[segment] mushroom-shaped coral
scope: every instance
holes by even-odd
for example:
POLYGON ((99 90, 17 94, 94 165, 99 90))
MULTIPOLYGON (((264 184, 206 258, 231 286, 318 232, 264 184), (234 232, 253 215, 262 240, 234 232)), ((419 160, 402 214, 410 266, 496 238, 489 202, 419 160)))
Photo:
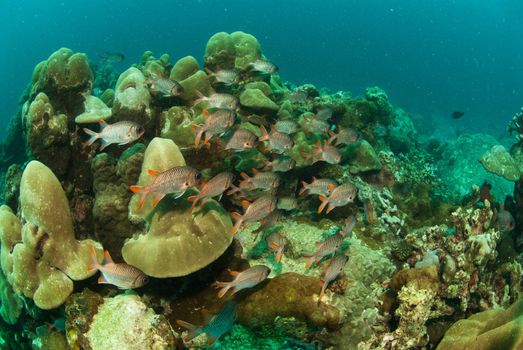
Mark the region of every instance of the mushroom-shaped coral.
MULTIPOLYGON (((142 208, 138 208, 138 195, 134 195, 129 206, 129 215, 132 221, 138 221, 147 218, 150 223, 147 233, 138 236, 127 241, 122 249, 122 254, 126 262, 137 267, 150 276, 163 278, 170 277, 183 276, 203 268, 223 254, 232 241, 232 224, 229 216, 217 202, 211 201, 200 211, 191 214, 190 203, 183 199, 174 200, 168 197, 163 200, 153 210, 151 200, 147 198, 142 208)), ((152 176, 147 173, 148 168, 161 172, 176 166, 185 165, 185 161, 178 148, 172 140, 156 138, 151 141, 145 152, 142 170, 138 183, 143 186, 152 183, 152 176)))
POLYGON ((144 126, 152 118, 151 101, 151 96, 146 86, 145 82, 146 78, 140 70, 134 67, 131 67, 121 74, 116 84, 115 95, 112 111, 117 120, 132 120, 144 126))
POLYGON ((108 118, 112 115, 112 111, 102 100, 97 97, 90 95, 86 95, 84 103, 84 112, 75 118, 75 122, 80 124, 85 123, 93 123, 97 122, 101 119, 104 120, 108 118))
POLYGON ((77 241, 74 235, 72 219, 67 199, 59 181, 48 167, 37 161, 31 161, 27 166, 22 176, 20 191, 20 199, 22 216, 26 221, 20 232, 20 222, 16 223, 17 217, 5 209, 2 210, 2 216, 9 224, 2 227, 1 235, 2 245, 2 268, 15 291, 33 299, 36 305, 43 309, 50 309, 60 306, 73 290, 73 280, 80 280, 85 279, 93 275, 96 271, 89 271, 88 266, 91 262, 89 251, 90 246, 95 246, 101 256, 101 246, 92 240, 77 241), (13 250, 6 250, 11 246, 13 250))
POLYGON ((229 34, 225 32, 220 32, 213 35, 208 41, 205 52, 204 60, 206 67, 213 71, 218 68, 225 69, 246 69, 249 63, 261 58, 262 56, 260 45, 255 37, 249 34, 239 31, 229 34))
POLYGON ((507 309, 497 308, 475 314, 467 319, 460 320, 453 324, 445 334, 437 349, 440 350, 455 350, 468 349, 483 350, 504 349, 508 350, 513 349, 519 349, 523 348, 523 331, 521 325, 523 321, 523 300, 519 300, 507 309))

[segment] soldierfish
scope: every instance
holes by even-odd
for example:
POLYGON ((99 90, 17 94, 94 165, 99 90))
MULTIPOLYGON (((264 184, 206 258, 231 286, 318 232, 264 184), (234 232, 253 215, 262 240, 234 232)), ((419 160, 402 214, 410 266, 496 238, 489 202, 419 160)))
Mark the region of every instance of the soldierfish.
POLYGON ((235 113, 233 110, 225 109, 217 109, 211 113, 207 110, 204 110, 202 114, 206 116, 205 123, 203 126, 194 125, 192 126, 193 130, 197 133, 195 139, 195 145, 198 145, 204 133, 205 133, 204 144, 207 144, 213 136, 218 135, 222 135, 229 129, 234 125, 235 119, 235 113))
POLYGON ((307 261, 305 266, 307 269, 327 255, 335 254, 335 253, 342 243, 345 236, 339 232, 328 237, 322 242, 316 242, 317 250, 311 255, 306 255, 307 261))
POLYGON ((321 213, 326 206, 328 205, 326 213, 328 213, 337 207, 341 207, 353 202, 356 197, 357 191, 357 187, 352 184, 347 182, 333 188, 331 186, 331 193, 328 197, 321 195, 320 196, 321 203, 318 209, 318 213, 321 213))
POLYGON ((130 186, 130 190, 135 193, 140 193, 141 195, 139 203, 139 208, 142 208, 146 196, 151 193, 155 194, 155 198, 153 200, 153 207, 167 194, 174 193, 177 198, 181 197, 189 187, 198 185, 201 180, 202 176, 200 172, 188 166, 176 166, 163 172, 159 172, 152 169, 147 170, 148 174, 154 177, 154 180, 152 184, 145 186, 138 186, 136 185, 130 186))
POLYGON ((99 120, 100 130, 98 133, 86 128, 82 130, 90 136, 90 138, 86 143, 87 146, 91 146, 97 139, 101 139, 101 144, 100 151, 112 144, 123 145, 134 141, 138 139, 143 135, 144 131, 143 127, 131 121, 122 121, 111 124, 106 123, 104 120, 99 120))
POLYGON ((252 62, 247 65, 252 69, 250 70, 254 71, 267 74, 273 74, 277 72, 279 70, 277 66, 270 62, 266 60, 259 59, 252 62))
POLYGON ((257 265, 241 272, 234 271, 230 271, 230 274, 236 278, 232 281, 228 282, 214 282, 214 287, 221 288, 218 294, 218 297, 221 298, 228 292, 226 291, 232 290, 232 295, 243 289, 251 288, 257 285, 265 280, 268 276, 271 270, 267 266, 263 265, 257 265))
POLYGON ((243 215, 238 214, 240 213, 232 212, 231 214, 234 220, 236 221, 232 231, 234 236, 243 224, 255 222, 261 220, 266 217, 272 212, 276 209, 277 199, 270 195, 265 195, 255 200, 254 202, 250 203, 246 200, 242 201, 242 206, 246 209, 243 215))
POLYGON ((240 78, 240 77, 239 73, 233 70, 228 70, 224 69, 218 70, 214 72, 206 68, 205 70, 207 73, 209 78, 210 77, 214 77, 216 81, 216 82, 220 83, 229 84, 235 84, 239 82, 240 78))
POLYGON ((280 262, 283 256, 283 253, 285 246, 286 241, 282 234, 278 232, 273 233, 267 237, 266 241, 269 247, 274 250, 276 254, 275 258, 275 262, 278 263, 280 262))
POLYGON ((318 135, 323 135, 328 133, 330 129, 330 127, 329 123, 320 119, 316 119, 315 120, 314 115, 309 115, 304 117, 302 122, 301 125, 303 130, 309 133, 315 134, 318 135))
POLYGON ((256 136, 248 130, 241 129, 237 129, 234 133, 230 140, 226 143, 225 149, 231 149, 235 151, 241 151, 253 148, 256 143, 256 136))
POLYGON ((183 94, 184 90, 182 86, 176 81, 162 77, 158 74, 156 77, 152 77, 148 78, 145 82, 149 87, 150 91, 154 94, 162 97, 179 96, 183 94))
POLYGON ((191 340, 201 334, 206 333, 208 337, 208 345, 212 347, 216 340, 229 331, 236 320, 237 314, 237 303, 232 300, 225 304, 218 314, 209 319, 206 325, 199 327, 190 323, 180 320, 175 320, 178 325, 187 329, 189 333, 185 341, 191 340))
POLYGON ((268 191, 278 188, 280 180, 278 175, 273 172, 260 172, 255 169, 251 169, 255 174, 251 177, 244 172, 240 172, 240 176, 244 179, 240 182, 239 189, 254 190, 258 189, 264 191, 268 191))
POLYGON ((229 94, 223 93, 211 93, 208 97, 203 95, 197 90, 194 91, 198 94, 198 99, 193 102, 193 105, 206 101, 208 104, 208 108, 213 108, 228 109, 235 110, 238 106, 238 99, 234 96, 229 94))
POLYGON ((223 194, 231 185, 234 178, 233 174, 229 172, 222 172, 215 176, 202 186, 202 188, 198 194, 187 198, 188 201, 192 202, 192 210, 199 201, 201 201, 200 205, 202 205, 210 198, 219 196, 219 201, 223 194))
POLYGON ((299 127, 297 123, 291 120, 280 120, 282 121, 277 121, 275 125, 275 130, 281 133, 288 134, 292 134, 296 132, 297 132, 298 128, 299 127))
POLYGON ((342 254, 336 254, 330 261, 321 280, 322 286, 319 296, 319 302, 320 302, 329 283, 337 278, 337 277, 343 270, 349 258, 342 254))
POLYGON ((338 133, 329 132, 330 137, 329 139, 329 143, 332 143, 336 139, 335 146, 342 144, 347 145, 357 142, 359 139, 359 135, 354 129, 350 128, 346 128, 344 129, 340 129, 338 133))
POLYGON ((282 197, 278 198, 277 207, 279 209, 287 211, 290 211, 298 208, 298 202, 296 198, 294 197, 286 196, 288 197, 282 197))
POLYGON ((314 176, 312 177, 313 181, 310 183, 306 183, 305 181, 301 181, 302 187, 299 192, 299 196, 307 192, 308 195, 320 195, 327 196, 331 193, 332 189, 336 187, 337 183, 333 180, 326 178, 318 179, 314 176))
POLYGON ((344 236, 344 237, 351 238, 352 238, 353 232, 353 230, 357 223, 357 219, 356 219, 355 215, 352 215, 345 219, 345 224, 341 232, 344 236))
POLYGON ((273 128, 270 134, 267 131, 264 126, 261 126, 262 136, 258 137, 259 141, 269 141, 269 148, 277 153, 282 153, 287 150, 290 150, 294 144, 292 139, 289 135, 277 131, 273 128))
POLYGON ((313 149, 313 154, 301 153, 305 158, 312 159, 312 164, 319 161, 324 161, 330 164, 339 164, 341 160, 341 155, 337 148, 331 145, 325 140, 322 146, 321 141, 317 141, 316 145, 313 149))
POLYGON ((116 286, 121 289, 129 289, 138 288, 144 285, 148 282, 148 276, 144 274, 141 270, 131 265, 124 263, 114 263, 108 251, 104 251, 104 259, 101 265, 97 259, 95 250, 92 245, 90 248, 90 254, 93 262, 89 267, 89 271, 98 270, 102 273, 98 279, 98 283, 103 284, 111 284, 116 286))
POLYGON ((279 156, 279 157, 270 162, 266 161, 264 162, 265 166, 264 166, 263 170, 271 170, 275 172, 286 172, 291 170, 295 167, 296 163, 296 161, 290 157, 286 156, 279 156))
POLYGON ((315 115, 314 114, 315 118, 316 118, 320 120, 327 121, 332 117, 333 111, 331 108, 325 108, 317 111, 315 115))

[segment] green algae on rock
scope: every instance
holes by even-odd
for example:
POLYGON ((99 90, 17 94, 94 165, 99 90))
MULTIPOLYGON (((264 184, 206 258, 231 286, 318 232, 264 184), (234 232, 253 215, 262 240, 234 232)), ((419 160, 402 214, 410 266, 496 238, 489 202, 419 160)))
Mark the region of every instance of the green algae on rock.
POLYGON ((382 166, 380 160, 373 147, 372 147, 367 141, 363 140, 355 144, 347 146, 345 152, 341 152, 346 155, 348 160, 349 166, 349 171, 353 174, 357 174, 366 172, 371 171, 379 171, 382 166))
POLYGON ((485 169, 490 172, 497 175, 502 177, 510 181, 517 181, 520 177, 522 173, 523 169, 518 163, 503 146, 499 145, 495 145, 486 153, 482 156, 479 160, 485 169))
POLYGON ((247 89, 242 92, 240 96, 240 104, 245 107, 251 108, 255 110, 262 110, 277 111, 280 107, 269 98, 260 90, 256 88, 251 89, 247 89))
POLYGON ((111 110, 100 98, 90 95, 86 95, 84 103, 84 112, 75 118, 75 122, 79 124, 88 123, 95 123, 100 120, 104 120, 108 118, 113 114, 111 110))
POLYGON ((120 295, 113 298, 106 298, 101 305, 98 306, 98 311, 94 316, 87 332, 85 335, 91 350, 98 350, 116 349, 125 350, 142 350, 146 349, 155 350, 170 350, 174 348, 176 339, 175 334, 171 327, 165 318, 160 315, 156 315, 154 311, 146 306, 137 295, 120 295))
POLYGON ((226 69, 230 69, 235 68, 241 70, 246 69, 249 63, 261 58, 262 56, 260 45, 255 37, 249 34, 239 31, 230 34, 223 32, 216 33, 208 40, 205 51, 204 60, 206 67, 213 71, 217 68, 226 69))
POLYGON ((169 77, 171 79, 179 82, 191 76, 196 73, 199 69, 199 65, 197 60, 192 56, 187 56, 178 60, 175 64, 171 70, 169 77))

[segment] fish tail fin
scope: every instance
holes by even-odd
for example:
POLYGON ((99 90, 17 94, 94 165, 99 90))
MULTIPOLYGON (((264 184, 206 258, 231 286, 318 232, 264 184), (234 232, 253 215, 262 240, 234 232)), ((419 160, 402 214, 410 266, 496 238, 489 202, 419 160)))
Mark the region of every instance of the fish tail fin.
POLYGON ((140 194, 139 207, 141 209, 145 200, 148 191, 145 190, 145 186, 143 186, 133 185, 129 187, 132 192, 134 193, 138 193, 140 194))
POLYGON ((275 258, 276 263, 278 264, 282 260, 283 254, 283 249, 281 249, 277 251, 275 258))
MULTIPOLYGON (((329 202, 328 198, 321 195, 320 194, 319 198, 321 201, 321 203, 319 207, 318 208, 317 212, 318 214, 322 212, 329 202)), ((326 211, 329 212, 330 210, 326 211)))
POLYGON ((223 297, 232 286, 232 284, 228 282, 215 282, 214 285, 216 288, 220 288, 220 290, 218 293, 218 297, 221 298, 223 297))
POLYGON ((325 292, 327 286, 327 282, 326 281, 322 281, 323 283, 322 288, 319 295, 318 303, 320 303, 322 299, 325 292))
POLYGON ((232 233, 234 235, 238 232, 243 222, 243 216, 236 212, 231 212, 231 217, 232 215, 233 220, 235 220, 235 225, 233 226, 232 233))
POLYGON ((302 187, 299 192, 298 194, 300 195, 305 194, 303 193, 307 190, 307 186, 310 185, 304 181, 301 181, 302 187))
POLYGON ((99 137, 99 133, 93 131, 87 128, 83 128, 83 130, 86 134, 90 136, 89 140, 84 144, 87 146, 91 146, 99 137))
POLYGON ((192 128, 195 133, 196 131, 196 136, 194 141, 194 145, 197 146, 200 142, 204 132, 206 132, 205 131, 204 127, 196 125, 194 125, 190 128, 192 128))
POLYGON ((176 320, 176 322, 179 326, 184 328, 188 330, 189 332, 188 337, 187 335, 187 340, 190 340, 196 337, 200 334, 201 334, 201 328, 188 322, 180 320, 176 320))
POLYGON ((307 269, 308 269, 314 264, 316 259, 314 255, 310 255, 312 256, 305 256, 306 259, 307 257, 307 261, 305 267, 307 269))
POLYGON ((89 264, 88 267, 88 271, 90 271, 97 270, 100 265, 97 258, 96 253, 96 251, 94 245, 92 245, 89 247, 90 257, 91 255, 92 264, 89 264))
POLYGON ((209 78, 215 75, 215 73, 208 68, 206 66, 204 69, 207 74, 208 74, 208 78, 209 78))
POLYGON ((198 195, 193 195, 195 196, 191 196, 187 197, 187 200, 192 203, 191 210, 193 210, 197 203, 200 199, 200 196, 198 195))
POLYGON ((262 124, 260 127, 262 134, 259 138, 258 137, 259 141, 264 141, 269 140, 269 134, 265 127, 262 124))
POLYGON ((337 134, 330 130, 329 131, 329 136, 330 136, 328 140, 328 143, 332 143, 338 136, 337 134))
POLYGON ((240 192, 241 188, 233 185, 230 186, 231 189, 225 194, 230 195, 231 195, 235 193, 240 192))

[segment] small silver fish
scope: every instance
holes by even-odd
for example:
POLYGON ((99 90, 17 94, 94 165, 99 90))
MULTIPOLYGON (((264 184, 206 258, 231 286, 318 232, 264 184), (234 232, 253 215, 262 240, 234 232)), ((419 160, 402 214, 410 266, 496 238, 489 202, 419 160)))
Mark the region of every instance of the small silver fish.
POLYGON ((298 202, 296 198, 294 197, 280 197, 279 199, 278 197, 277 208, 279 209, 287 211, 291 211, 298 208, 298 202))
POLYGON ((264 170, 271 170, 275 172, 286 172, 291 170, 295 168, 296 162, 295 160, 287 156, 281 156, 277 158, 270 162, 266 160, 264 163, 265 165, 263 169, 264 170))
POLYGON ((345 224, 341 232, 344 236, 345 237, 350 238, 348 239, 352 238, 353 232, 353 230, 357 223, 357 220, 355 216, 353 215, 352 215, 345 219, 345 224))
POLYGON ((96 256, 95 248, 91 245, 90 252, 92 263, 89 267, 89 270, 99 270, 102 274, 98 279, 98 283, 103 284, 111 284, 116 286, 121 289, 131 289, 138 288, 144 285, 148 282, 148 277, 140 270, 134 266, 123 263, 114 263, 108 251, 104 251, 104 259, 101 265, 96 256))
POLYGON ((121 121, 113 124, 109 124, 103 120, 99 120, 100 130, 98 133, 83 127, 83 131, 91 137, 86 143, 87 146, 91 146, 97 139, 101 139, 101 145, 100 150, 104 149, 108 146, 112 144, 124 145, 140 138, 144 132, 144 128, 136 123, 129 121, 121 121))
POLYGON ((253 71, 262 73, 267 74, 273 74, 277 72, 279 70, 277 66, 270 62, 266 60, 258 59, 248 65, 251 69, 253 71))
POLYGON ((303 195, 306 191, 308 195, 320 195, 327 196, 331 194, 332 189, 336 187, 337 183, 333 180, 326 178, 322 179, 318 179, 313 176, 311 184, 304 182, 306 181, 301 181, 302 187, 299 192, 299 195, 303 195))
POLYGON ((340 232, 332 235, 326 238, 324 242, 316 242, 317 250, 311 255, 306 255, 307 261, 305 265, 306 269, 310 268, 312 265, 319 261, 324 257, 328 255, 334 254, 341 245, 343 241, 344 237, 340 232))
POLYGON ((240 78, 240 77, 239 73, 233 70, 229 70, 223 69, 214 72, 206 68, 205 70, 207 73, 209 77, 214 77, 216 81, 216 82, 220 83, 229 84, 235 84, 239 82, 240 78))
POLYGON ((235 220, 235 224, 232 231, 233 235, 235 235, 242 225, 248 223, 259 221, 263 219, 276 209, 277 199, 270 195, 265 195, 250 203, 246 200, 242 201, 242 205, 245 209, 244 215, 234 212, 231 213, 234 220, 235 220))
POLYGON ((183 94, 184 90, 182 86, 177 82, 173 80, 165 78, 158 76, 154 78, 152 77, 147 79, 145 82, 149 87, 150 91, 154 94, 162 97, 179 96, 183 94))
POLYGON ((322 298, 327 287, 330 282, 336 279, 343 270, 349 258, 342 254, 336 254, 331 260, 321 280, 322 286, 319 296, 319 302, 321 302, 322 298))
POLYGON ((206 101, 208 104, 208 108, 214 108, 236 110, 239 102, 235 96, 229 94, 223 93, 211 93, 211 95, 207 97, 202 94, 196 89, 197 96, 198 94, 198 99, 193 102, 193 105, 206 101))
POLYGON ((145 186, 138 186, 136 185, 130 186, 130 190, 134 193, 140 193, 139 208, 142 208, 145 199, 148 194, 155 194, 155 198, 153 200, 153 207, 157 205, 160 200, 166 195, 170 193, 176 194, 176 198, 181 197, 189 187, 198 185, 201 180, 202 176, 200 172, 188 166, 176 166, 163 172, 159 172, 152 169, 147 170, 148 174, 154 177, 154 180, 152 184, 145 186))
POLYGON ((267 266, 263 265, 257 265, 241 272, 234 271, 230 271, 230 274, 236 278, 232 281, 228 282, 215 282, 214 286, 221 289, 220 290, 217 297, 221 298, 228 292, 226 291, 232 290, 232 296, 236 293, 241 290, 251 288, 257 285, 265 280, 268 276, 271 270, 267 266))
POLYGON ((275 125, 275 130, 281 133, 287 134, 289 135, 297 132, 299 127, 297 123, 291 120, 280 120, 282 121, 277 121, 275 125))
POLYGON ((198 145, 204 133, 205 134, 204 143, 205 144, 209 143, 210 139, 214 136, 218 135, 219 136, 223 135, 224 133, 234 125, 235 119, 235 111, 228 109, 217 109, 211 113, 207 110, 203 110, 202 114, 206 116, 205 123, 203 126, 193 125, 192 127, 196 134, 194 145, 198 145))
POLYGON ((256 143, 256 135, 247 130, 241 129, 237 129, 231 138, 227 143, 225 149, 231 149, 235 151, 241 151, 253 148, 256 143))
POLYGON ((267 191, 273 190, 279 186, 280 181, 279 177, 276 173, 270 172, 260 172, 255 169, 251 169, 255 174, 251 177, 243 172, 239 175, 244 179, 240 182, 239 189, 242 190, 246 190, 250 191, 258 189, 260 190, 267 191))
POLYGON ((328 197, 321 195, 320 196, 321 203, 318 209, 318 213, 321 213, 326 206, 328 205, 326 213, 328 213, 337 207, 341 207, 353 202, 356 197, 357 191, 357 187, 352 184, 347 182, 340 185, 334 188, 331 187, 331 193, 328 197))
POLYGON ((219 201, 223 194, 231 185, 234 178, 233 174, 229 172, 222 172, 215 176, 202 186, 202 188, 198 194, 187 198, 188 201, 192 202, 192 210, 199 201, 201 201, 200 205, 204 205, 207 200, 211 198, 219 196, 219 201))
POLYGON ((275 152, 280 154, 292 148, 294 143, 292 139, 289 135, 276 131, 274 128, 269 135, 267 131, 264 126, 260 127, 262 134, 258 139, 260 141, 269 141, 269 148, 275 152))

